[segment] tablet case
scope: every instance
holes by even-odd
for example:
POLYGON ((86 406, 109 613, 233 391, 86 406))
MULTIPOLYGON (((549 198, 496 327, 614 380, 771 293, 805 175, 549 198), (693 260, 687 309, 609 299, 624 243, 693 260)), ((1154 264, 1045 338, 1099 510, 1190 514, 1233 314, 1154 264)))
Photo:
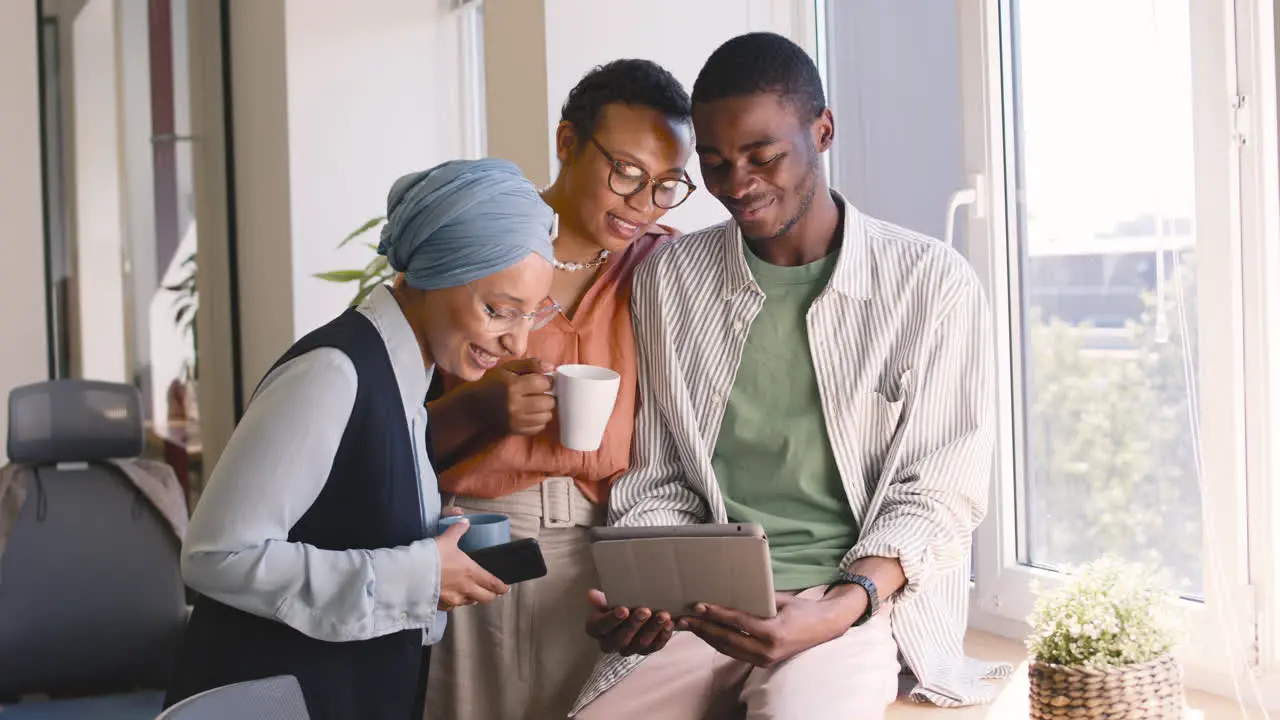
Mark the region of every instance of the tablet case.
POLYGON ((592 544, 592 552, 603 590, 611 605, 665 610, 677 616, 690 614, 695 603, 707 602, 762 617, 774 617, 776 612, 772 570, 767 540, 762 532, 746 534, 632 538, 598 540, 592 544))
POLYGON ((735 537, 746 536, 765 538, 764 528, 758 523, 706 523, 700 524, 657 526, 599 526, 590 529, 591 541, 642 539, 649 538, 735 537))

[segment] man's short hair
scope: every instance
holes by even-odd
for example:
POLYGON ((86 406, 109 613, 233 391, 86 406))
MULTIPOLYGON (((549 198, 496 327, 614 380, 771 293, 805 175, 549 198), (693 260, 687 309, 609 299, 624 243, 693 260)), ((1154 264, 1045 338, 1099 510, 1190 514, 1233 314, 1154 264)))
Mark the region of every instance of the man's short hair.
POLYGON ((663 67, 651 61, 642 59, 620 59, 595 68, 586 74, 570 92, 562 108, 560 121, 571 123, 577 132, 580 143, 594 135, 601 112, 605 106, 616 103, 651 108, 672 119, 689 123, 691 119, 691 104, 689 96, 678 80, 663 67))
POLYGON ((790 40, 776 33, 756 32, 737 36, 724 43, 708 58, 693 86, 692 102, 698 104, 761 93, 775 93, 794 105, 804 120, 816 119, 827 106, 820 75, 816 64, 802 48, 790 40))

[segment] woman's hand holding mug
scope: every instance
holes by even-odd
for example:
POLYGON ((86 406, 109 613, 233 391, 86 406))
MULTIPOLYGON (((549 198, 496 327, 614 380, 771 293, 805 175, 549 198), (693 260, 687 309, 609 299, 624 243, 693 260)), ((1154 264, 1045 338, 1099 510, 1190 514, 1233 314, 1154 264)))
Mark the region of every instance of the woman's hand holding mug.
POLYGON ((554 367, 536 358, 522 358, 502 365, 491 370, 477 383, 476 394, 483 404, 485 413, 495 425, 494 430, 500 434, 534 435, 542 431, 552 420, 556 404, 554 397, 549 394, 553 384, 552 379, 545 374, 554 371, 554 367))
POLYGON ((440 596, 438 606, 440 610, 449 611, 462 606, 487 603, 508 592, 509 587, 477 564, 457 545, 470 526, 466 519, 461 519, 451 525, 436 538, 440 565, 440 596))

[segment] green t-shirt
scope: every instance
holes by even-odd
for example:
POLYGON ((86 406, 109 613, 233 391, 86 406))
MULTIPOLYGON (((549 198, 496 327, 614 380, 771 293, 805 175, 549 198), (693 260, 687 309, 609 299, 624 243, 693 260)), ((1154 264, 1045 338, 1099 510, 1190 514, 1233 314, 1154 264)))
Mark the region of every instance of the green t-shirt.
POLYGON ((768 534, 776 590, 797 590, 834 581, 841 560, 857 539, 855 524, 829 441, 810 350, 806 316, 811 303, 826 286, 836 263, 837 253, 801 267, 772 266, 744 247, 747 264, 767 299, 749 331, 736 379, 726 408, 712 460, 731 521, 760 523, 768 534))

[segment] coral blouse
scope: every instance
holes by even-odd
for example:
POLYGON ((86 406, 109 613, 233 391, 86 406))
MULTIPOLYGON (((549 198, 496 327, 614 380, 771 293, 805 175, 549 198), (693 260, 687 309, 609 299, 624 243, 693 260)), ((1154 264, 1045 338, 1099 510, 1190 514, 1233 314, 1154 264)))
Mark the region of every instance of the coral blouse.
MULTIPOLYGON (((561 314, 529 337, 527 355, 554 365, 587 364, 610 368, 622 375, 618 396, 600 448, 592 452, 571 451, 559 445, 559 429, 555 420, 535 436, 507 436, 485 450, 454 465, 439 477, 440 490, 462 496, 491 499, 536 486, 548 477, 572 477, 579 488, 593 503, 605 503, 610 484, 628 468, 635 416, 638 371, 630 305, 632 277, 637 266, 657 248, 675 237, 676 232, 663 226, 654 226, 652 231, 633 242, 625 252, 609 255, 599 275, 583 296, 572 320, 561 314)), ((443 377, 446 392, 462 384, 456 377, 443 377)))

